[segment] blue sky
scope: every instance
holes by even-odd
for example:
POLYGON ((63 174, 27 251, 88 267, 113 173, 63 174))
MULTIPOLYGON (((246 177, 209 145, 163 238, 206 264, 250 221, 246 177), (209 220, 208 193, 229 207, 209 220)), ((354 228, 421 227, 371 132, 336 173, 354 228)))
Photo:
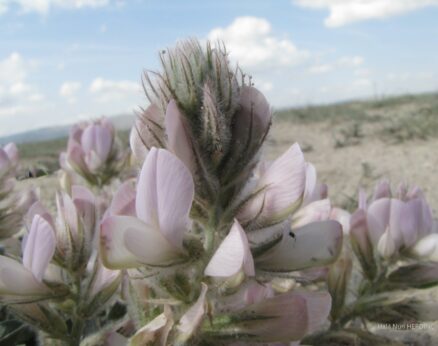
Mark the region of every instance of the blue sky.
POLYGON ((160 49, 173 45, 179 38, 196 37, 202 40, 220 38, 227 44, 231 60, 240 64, 244 70, 253 75, 255 84, 265 93, 273 106, 277 108, 301 105, 326 103, 364 97, 383 97, 387 95, 438 90, 438 0, 224 0, 220 1, 170 0, 153 1, 123 0, 0 0, 0 136, 46 126, 70 123, 86 119, 132 112, 139 105, 145 106, 147 102, 141 91, 140 82, 143 69, 159 69, 157 53, 160 49))

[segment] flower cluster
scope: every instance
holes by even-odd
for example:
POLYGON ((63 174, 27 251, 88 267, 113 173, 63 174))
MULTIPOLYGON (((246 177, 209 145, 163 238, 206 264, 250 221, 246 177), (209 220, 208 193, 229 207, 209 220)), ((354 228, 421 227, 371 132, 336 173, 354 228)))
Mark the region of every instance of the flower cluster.
POLYGON ((11 311, 23 320, 44 332, 51 338, 63 340, 68 344, 78 344, 86 321, 92 319, 99 320, 98 314, 107 308, 106 304, 118 290, 121 279, 120 272, 107 269, 102 264, 97 252, 95 229, 98 224, 95 196, 83 186, 73 186, 71 196, 64 192, 60 193, 56 200, 58 218, 54 219, 40 201, 36 201, 30 208, 24 219, 27 231, 23 239, 21 260, 10 256, 0 256, 0 298, 3 303, 9 305, 11 311))
POLYGON ((84 123, 76 125, 71 129, 68 141, 66 152, 61 153, 60 158, 60 166, 67 172, 74 172, 83 178, 91 185, 102 186, 108 183, 112 178, 120 173, 124 166, 126 159, 126 155, 123 151, 120 142, 116 136, 115 130, 111 122, 106 117, 90 123, 84 123))
POLYGON ((414 187, 410 189, 402 183, 394 194, 388 181, 384 180, 378 183, 372 196, 368 199, 364 190, 359 190, 358 209, 351 215, 349 235, 352 253, 345 251, 337 262, 331 266, 328 276, 328 287, 333 299, 331 314, 332 328, 324 337, 340 343, 348 343, 355 338, 365 343, 379 340, 376 336, 366 333, 360 329, 350 329, 355 321, 387 323, 407 323, 411 321, 432 321, 438 319, 438 307, 433 304, 427 304, 421 298, 421 289, 432 287, 438 284, 437 240, 438 236, 437 220, 433 219, 432 212, 420 188, 414 187), (357 263, 360 268, 361 277, 357 277, 353 271, 357 263), (341 328, 346 329, 343 335, 335 333, 341 328), (348 294, 348 290, 354 292, 354 297, 348 294))
POLYGON ((138 116, 130 138, 132 150, 138 161, 144 161, 135 188, 131 182, 124 183, 115 195, 101 226, 100 250, 104 264, 111 269, 127 269, 130 281, 143 280, 132 286, 130 299, 137 303, 131 310, 142 309, 131 313, 140 329, 131 340, 140 344, 145 340, 171 344, 192 344, 218 342, 284 342, 298 340, 319 327, 326 321, 332 300, 327 292, 314 292, 297 283, 300 288, 292 291, 294 275, 308 281, 309 268, 323 269, 337 258, 342 246, 342 226, 336 221, 330 220, 331 208, 324 187, 317 183, 314 167, 306 162, 298 143, 272 162, 261 160, 261 149, 270 127, 272 115, 271 108, 263 95, 229 67, 226 52, 218 48, 202 49, 197 42, 188 41, 162 54, 163 72, 153 80, 146 75, 144 86, 152 104, 138 116), (147 318, 161 305, 162 313, 152 320, 147 318))
POLYGON ((0 146, 0 240, 7 239, 19 231, 22 221, 23 214, 35 198, 33 191, 25 192, 20 195, 17 193, 16 184, 16 178, 19 159, 18 149, 14 143, 10 143, 1 148, 0 146))

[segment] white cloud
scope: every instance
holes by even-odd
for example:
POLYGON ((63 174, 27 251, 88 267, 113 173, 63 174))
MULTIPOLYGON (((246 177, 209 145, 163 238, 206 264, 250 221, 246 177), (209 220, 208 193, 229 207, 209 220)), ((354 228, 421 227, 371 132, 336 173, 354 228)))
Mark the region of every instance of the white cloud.
POLYGON ((329 15, 324 22, 327 27, 339 27, 354 22, 372 19, 381 19, 401 14, 429 6, 438 6, 438 0, 293 0, 293 3, 303 7, 314 9, 329 9, 329 15))
MULTIPOLYGON (((44 15, 49 13, 52 8, 71 9, 94 8, 103 7, 108 5, 113 1, 109 0, 0 0, 0 15, 7 12, 13 5, 17 6, 21 11, 25 13, 30 12, 36 12, 44 15)), ((116 1, 116 5, 121 1, 116 1)))
MULTIPOLYGON (((33 114, 41 104, 35 107, 35 102, 40 101, 44 99, 44 95, 38 91, 36 87, 30 84, 27 79, 29 72, 33 70, 37 64, 33 61, 24 59, 19 52, 14 52, 0 61, 0 117, 8 119, 9 118, 24 114, 33 114)), ((8 130, 9 122, 6 127, 1 127, 0 132, 8 130)), ((2 125, 4 123, 2 118, 2 125)))
POLYGON ((318 64, 313 66, 312 66, 307 70, 312 74, 321 74, 329 72, 333 70, 333 66, 329 64, 318 64))
POLYGON ((364 60, 364 58, 360 56, 356 56, 348 57, 350 56, 346 56, 339 59, 338 62, 339 65, 345 67, 357 67, 363 64, 364 60))
POLYGON ((108 29, 106 24, 102 24, 99 29, 99 32, 103 34, 104 33, 106 33, 108 29))
POLYGON ((20 81, 20 82, 15 83, 10 86, 9 91, 12 95, 16 95, 25 94, 32 90, 32 87, 28 84, 20 81))
POLYGON ((61 96, 67 99, 69 103, 72 103, 76 102, 76 95, 78 91, 79 91, 81 87, 81 83, 76 81, 67 81, 62 84, 60 88, 59 93, 61 96))
POLYGON ((6 84, 13 83, 17 83, 23 80, 26 76, 26 63, 20 54, 16 52, 12 52, 8 57, 3 60, 0 60, 0 83, 6 84))
POLYGON ((94 79, 90 85, 89 90, 91 93, 97 95, 97 101, 104 102, 118 100, 129 97, 138 95, 141 89, 139 83, 131 81, 125 80, 120 81, 116 81, 105 79, 99 77, 99 78, 94 79))
POLYGON ((266 69, 272 67, 282 67, 295 65, 305 60, 309 56, 308 52, 298 49, 290 39, 286 38, 282 38, 274 35, 271 25, 266 19, 255 17, 248 16, 244 17, 238 17, 228 26, 224 28, 216 28, 210 31, 208 38, 212 41, 220 40, 224 41, 232 59, 238 62, 244 69, 248 68, 257 69, 266 69))

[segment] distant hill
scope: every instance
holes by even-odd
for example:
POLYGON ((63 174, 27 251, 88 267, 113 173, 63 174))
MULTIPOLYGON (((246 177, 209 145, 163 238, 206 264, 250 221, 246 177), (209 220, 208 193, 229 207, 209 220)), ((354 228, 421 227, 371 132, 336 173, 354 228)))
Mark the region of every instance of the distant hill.
MULTIPOLYGON (((63 126, 59 126, 47 127, 11 135, 0 138, 0 146, 10 142, 18 143, 42 142, 62 138, 67 136, 72 125, 65 125, 63 126)), ((127 130, 132 126, 134 119, 134 115, 117 115, 110 118, 113 123, 118 130, 127 130)))

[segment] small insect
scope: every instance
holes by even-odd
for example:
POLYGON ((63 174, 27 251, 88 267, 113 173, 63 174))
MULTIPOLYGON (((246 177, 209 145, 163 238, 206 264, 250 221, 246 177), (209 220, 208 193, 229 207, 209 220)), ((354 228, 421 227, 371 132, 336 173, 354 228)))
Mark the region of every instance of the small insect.
POLYGON ((294 232, 290 231, 289 232, 289 236, 293 238, 294 240, 295 242, 296 240, 296 236, 294 232))

